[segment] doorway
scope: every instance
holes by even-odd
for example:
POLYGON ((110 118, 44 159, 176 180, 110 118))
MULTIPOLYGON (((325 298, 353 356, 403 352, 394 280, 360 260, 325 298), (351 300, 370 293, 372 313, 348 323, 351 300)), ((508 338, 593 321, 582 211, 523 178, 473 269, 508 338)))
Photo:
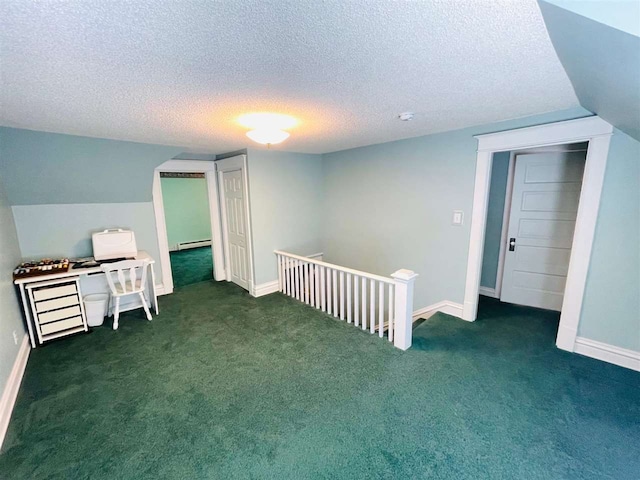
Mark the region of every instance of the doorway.
POLYGON ((475 136, 478 142, 470 235, 464 298, 463 319, 470 321, 476 320, 478 304, 492 161, 494 153, 571 143, 588 142, 587 152, 569 263, 556 343, 557 348, 573 352, 575 348, 592 248, 609 148, 613 126, 596 116, 475 136))
POLYGON ((505 302, 557 311, 561 311, 579 202, 588 143, 580 143, 494 153, 490 183, 481 279, 479 293, 505 302))
POLYGON ((160 172, 161 185, 165 219, 169 248, 170 259, 174 288, 201 282, 213 280, 213 268, 210 210, 207 189, 207 184, 204 172, 160 172))
MULTIPOLYGON (((217 281, 234 281, 232 275, 230 251, 228 244, 228 232, 223 237, 223 218, 227 213, 227 208, 223 198, 219 194, 221 183, 219 174, 226 169, 239 172, 242 186, 242 199, 237 199, 243 205, 245 245, 246 251, 243 282, 235 282, 243 288, 255 295, 253 283, 253 254, 251 238, 247 160, 246 155, 242 154, 218 160, 169 160, 155 169, 153 181, 153 202, 156 224, 156 229, 162 275, 162 285, 159 289, 160 294, 171 294, 174 288, 169 237, 166 223, 161 174, 168 172, 205 174, 209 216, 213 277, 217 281)), ((238 214, 237 209, 233 215, 238 214)))

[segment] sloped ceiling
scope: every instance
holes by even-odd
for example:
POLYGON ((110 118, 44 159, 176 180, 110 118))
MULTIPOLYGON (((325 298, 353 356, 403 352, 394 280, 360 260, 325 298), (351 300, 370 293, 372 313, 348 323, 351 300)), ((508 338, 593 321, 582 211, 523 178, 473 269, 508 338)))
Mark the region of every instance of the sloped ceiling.
POLYGON ((536 0, 444 1, 391 2, 387 0, 325 1, 274 0, 217 2, 176 0, 87 0, 80 2, 5 0, 0 2, 0 125, 39 130, 182 146, 220 153, 248 146, 245 130, 233 121, 238 115, 254 111, 274 111, 294 115, 302 122, 278 148, 291 151, 321 153, 579 106, 577 98, 551 43, 536 0), (400 123, 394 116, 408 110, 418 113, 414 120, 400 123))
POLYGON ((540 0, 540 5, 551 39, 559 57, 572 83, 581 105, 585 108, 593 112, 640 142, 640 37, 634 33, 633 22, 628 22, 629 17, 640 25, 640 7, 638 2, 598 2, 602 8, 597 10, 592 4, 588 10, 583 6, 574 11, 566 9, 574 5, 567 2, 549 2, 540 0), (585 16, 592 16, 600 21, 585 16))

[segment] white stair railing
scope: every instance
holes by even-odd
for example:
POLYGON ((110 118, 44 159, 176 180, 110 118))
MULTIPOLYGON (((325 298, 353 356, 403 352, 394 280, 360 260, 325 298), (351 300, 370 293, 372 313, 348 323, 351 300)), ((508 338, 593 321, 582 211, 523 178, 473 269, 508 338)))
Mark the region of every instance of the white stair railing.
POLYGON ((405 350, 411 346, 412 336, 413 290, 415 279, 418 275, 412 271, 402 269, 392 274, 390 278, 364 272, 285 252, 276 250, 279 284, 279 290, 283 293, 373 334, 377 332, 382 339, 386 330, 388 340, 398 348, 405 350))

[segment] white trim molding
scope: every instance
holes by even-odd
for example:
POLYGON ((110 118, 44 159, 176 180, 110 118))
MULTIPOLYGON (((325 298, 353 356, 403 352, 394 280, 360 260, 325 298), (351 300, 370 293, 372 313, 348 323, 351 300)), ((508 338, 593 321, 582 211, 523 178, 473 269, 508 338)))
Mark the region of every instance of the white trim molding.
POLYGON ((414 322, 419 319, 428 319, 436 313, 440 312, 463 319, 463 305, 450 301, 445 300, 429 306, 418 309, 413 312, 413 320, 414 322))
POLYGON ((170 290, 166 288, 164 284, 156 284, 155 291, 156 289, 156 295, 158 296, 165 295, 173 293, 173 288, 170 289, 170 290))
POLYGON ((476 320, 484 243, 489 187, 493 152, 508 151, 589 141, 569 266, 556 345, 560 348, 569 351, 574 351, 584 294, 603 182, 613 127, 597 116, 477 136, 478 146, 466 280, 463 319, 471 321, 476 320))
POLYGON ((211 226, 212 249, 214 277, 218 281, 226 279, 224 268, 224 260, 222 248, 222 239, 218 200, 218 189, 215 170, 216 166, 215 161, 189 160, 170 160, 155 168, 153 179, 152 196, 156 224, 156 228, 163 282, 164 284, 163 294, 169 294, 173 292, 173 279, 171 269, 168 239, 161 184, 160 172, 177 172, 204 173, 207 183, 211 226))
POLYGON ((321 261, 323 261, 323 252, 319 252, 306 256, 309 258, 321 261))
POLYGON ((480 286, 479 289, 479 295, 481 295, 494 298, 500 298, 497 294, 496 289, 482 286, 480 286))
POLYGON ((610 363, 633 370, 640 372, 640 352, 621 348, 608 344, 592 340, 582 337, 576 337, 574 352, 586 356, 610 363))
POLYGON ((259 297, 277 292, 279 291, 279 280, 268 282, 253 286, 251 293, 252 297, 259 297))
POLYGON ((23 378, 31 348, 29 343, 29 339, 28 335, 24 335, 23 340, 18 351, 18 353, 0 400, 0 448, 1 448, 9 425, 13 409, 19 392, 19 388, 23 378))

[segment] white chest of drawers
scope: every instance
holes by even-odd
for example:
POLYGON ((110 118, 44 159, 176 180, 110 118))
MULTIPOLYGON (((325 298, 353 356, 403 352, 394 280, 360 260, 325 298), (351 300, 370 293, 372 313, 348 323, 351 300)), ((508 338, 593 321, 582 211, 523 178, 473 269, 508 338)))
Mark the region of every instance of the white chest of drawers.
POLYGON ((61 337, 88 330, 79 284, 79 277, 32 283, 26 286, 28 294, 32 317, 39 344, 61 337))

